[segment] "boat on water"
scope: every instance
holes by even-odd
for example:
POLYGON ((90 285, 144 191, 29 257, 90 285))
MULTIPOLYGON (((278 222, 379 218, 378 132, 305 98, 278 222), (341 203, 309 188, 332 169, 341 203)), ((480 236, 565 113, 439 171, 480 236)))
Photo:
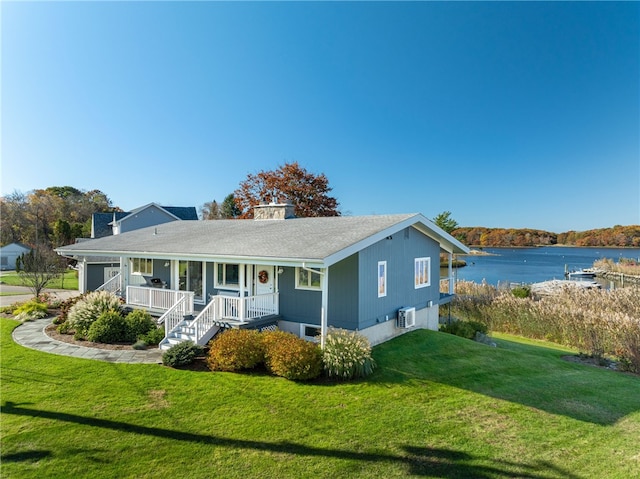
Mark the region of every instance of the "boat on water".
POLYGON ((593 268, 586 268, 578 270, 570 271, 569 272, 565 265, 565 276, 570 279, 574 279, 593 278, 597 275, 598 271, 593 268))

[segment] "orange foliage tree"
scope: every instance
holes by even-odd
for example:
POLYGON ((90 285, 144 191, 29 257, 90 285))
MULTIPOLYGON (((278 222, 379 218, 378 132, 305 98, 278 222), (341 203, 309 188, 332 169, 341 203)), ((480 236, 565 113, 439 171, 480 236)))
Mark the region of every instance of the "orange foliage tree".
POLYGON ((296 217, 315 217, 340 216, 337 200, 328 194, 332 189, 329 185, 327 177, 323 174, 315 175, 300 166, 297 162, 283 164, 273 171, 261 171, 256 174, 248 174, 246 180, 241 183, 238 189, 233 192, 236 204, 241 211, 240 218, 253 218, 253 207, 263 201, 270 202, 280 202, 285 200, 294 205, 296 217))

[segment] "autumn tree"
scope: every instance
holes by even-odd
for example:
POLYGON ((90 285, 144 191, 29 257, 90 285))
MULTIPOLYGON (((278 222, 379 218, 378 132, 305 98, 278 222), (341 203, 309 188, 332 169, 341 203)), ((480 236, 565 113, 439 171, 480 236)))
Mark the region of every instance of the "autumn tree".
POLYGON ((434 223, 442 229, 448 233, 450 233, 457 228, 458 224, 451 216, 451 211, 444 211, 436 216, 434 219, 434 223))
POLYGON ((314 175, 300 166, 297 162, 284 164, 273 171, 261 171, 256 174, 248 174, 246 179, 234 193, 236 204, 241 212, 240 218, 253 218, 253 207, 263 201, 270 202, 279 202, 286 200, 293 204, 296 217, 314 217, 339 216, 338 203, 334 197, 329 196, 330 189, 327 177, 323 174, 314 175))
POLYGON ((201 216, 203 220, 216 220, 222 218, 220 208, 216 200, 205 203, 200 210, 201 216))
POLYGON ((37 299, 45 287, 54 279, 64 273, 64 260, 59 256, 50 248, 42 244, 27 253, 22 254, 18 259, 16 263, 16 268, 23 280, 23 282, 33 293, 37 299))

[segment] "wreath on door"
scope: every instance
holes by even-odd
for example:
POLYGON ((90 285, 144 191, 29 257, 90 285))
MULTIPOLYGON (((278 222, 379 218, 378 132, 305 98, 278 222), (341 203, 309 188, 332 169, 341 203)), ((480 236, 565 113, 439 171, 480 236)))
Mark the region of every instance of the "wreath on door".
POLYGON ((258 276, 260 283, 264 284, 268 282, 268 272, 265 270, 261 270, 258 274, 258 276))

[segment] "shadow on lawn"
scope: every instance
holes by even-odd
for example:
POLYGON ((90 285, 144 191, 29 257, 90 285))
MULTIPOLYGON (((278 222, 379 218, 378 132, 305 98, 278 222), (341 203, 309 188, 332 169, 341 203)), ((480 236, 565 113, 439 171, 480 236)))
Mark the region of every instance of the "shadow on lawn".
MULTIPOLYGON (((1 413, 28 417, 48 419, 101 428, 127 433, 143 435, 177 441, 191 442, 219 447, 225 447, 292 455, 341 459, 371 463, 405 463, 409 474, 445 478, 471 477, 481 479, 487 478, 515 477, 533 479, 549 479, 554 478, 579 479, 579 476, 545 462, 534 464, 521 464, 503 461, 494 461, 490 466, 473 464, 473 462, 487 459, 456 450, 408 446, 402 447, 407 455, 382 454, 333 449, 325 449, 302 444, 286 442, 273 443, 220 437, 131 424, 123 422, 28 408, 7 401, 1 408, 1 413)), ((39 450, 6 454, 1 457, 3 462, 33 462, 52 456, 53 452, 39 450)))

